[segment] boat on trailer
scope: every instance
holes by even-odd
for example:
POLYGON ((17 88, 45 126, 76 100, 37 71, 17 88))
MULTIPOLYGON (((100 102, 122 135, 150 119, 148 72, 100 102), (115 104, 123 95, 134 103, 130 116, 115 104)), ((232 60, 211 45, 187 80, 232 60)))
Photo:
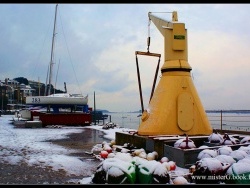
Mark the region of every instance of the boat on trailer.
MULTIPOLYGON (((57 93, 51 94, 52 71, 54 62, 54 49, 55 45, 54 43, 56 34, 55 27, 56 23, 57 11, 58 4, 57 3, 55 10, 54 27, 53 32, 51 53, 51 57, 47 76, 45 92, 44 96, 27 96, 25 100, 26 100, 26 106, 29 106, 31 108, 27 108, 20 111, 21 117, 29 120, 30 121, 35 121, 39 120, 42 121, 42 126, 44 127, 48 125, 89 125, 92 121, 91 108, 88 107, 88 95, 84 96, 81 94, 70 94, 65 91, 65 93, 57 93), (47 80, 50 82, 47 85, 47 80)), ((65 88, 66 91, 66 85, 65 88)))

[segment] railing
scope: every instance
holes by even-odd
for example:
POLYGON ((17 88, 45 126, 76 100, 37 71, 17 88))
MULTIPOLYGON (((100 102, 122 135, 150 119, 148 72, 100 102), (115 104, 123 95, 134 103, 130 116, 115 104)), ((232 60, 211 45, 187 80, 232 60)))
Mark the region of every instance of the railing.
POLYGON ((246 131, 250 132, 250 112, 248 111, 222 111, 221 109, 221 111, 207 112, 207 116, 209 120, 212 127, 216 129, 225 130, 229 130, 246 131))

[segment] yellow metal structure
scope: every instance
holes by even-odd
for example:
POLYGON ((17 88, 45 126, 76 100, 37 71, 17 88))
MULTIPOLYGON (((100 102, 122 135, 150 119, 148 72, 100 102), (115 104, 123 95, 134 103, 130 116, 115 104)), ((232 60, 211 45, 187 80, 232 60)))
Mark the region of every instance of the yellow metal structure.
POLYGON ((212 132, 212 128, 192 80, 190 73, 192 69, 189 64, 187 56, 188 52, 187 43, 187 31, 184 23, 179 23, 176 10, 172 15, 172 22, 166 21, 149 13, 149 17, 164 37, 164 63, 160 70, 162 75, 150 101, 147 109, 142 113, 141 120, 138 130, 138 135, 181 135, 185 134, 190 135, 210 135, 212 132))

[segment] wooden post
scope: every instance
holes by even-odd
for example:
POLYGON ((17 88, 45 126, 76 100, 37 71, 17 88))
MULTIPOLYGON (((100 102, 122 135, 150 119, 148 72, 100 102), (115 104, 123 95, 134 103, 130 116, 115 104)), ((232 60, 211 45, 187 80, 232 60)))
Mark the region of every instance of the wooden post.
POLYGON ((96 110, 95 97, 95 90, 94 92, 94 125, 96 125, 96 110))

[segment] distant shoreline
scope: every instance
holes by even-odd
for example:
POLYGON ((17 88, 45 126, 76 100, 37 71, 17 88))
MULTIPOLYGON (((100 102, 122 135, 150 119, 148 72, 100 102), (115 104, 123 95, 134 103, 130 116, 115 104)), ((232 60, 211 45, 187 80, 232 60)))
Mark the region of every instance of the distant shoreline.
POLYGON ((206 110, 206 113, 222 113, 220 112, 227 113, 250 113, 250 110, 206 110))
MULTIPOLYGON (((205 110, 206 113, 222 113, 220 112, 227 113, 250 113, 250 110, 205 110)), ((99 110, 104 112, 102 113, 141 113, 141 111, 137 111, 123 112, 111 112, 107 110, 101 110, 99 110)))

